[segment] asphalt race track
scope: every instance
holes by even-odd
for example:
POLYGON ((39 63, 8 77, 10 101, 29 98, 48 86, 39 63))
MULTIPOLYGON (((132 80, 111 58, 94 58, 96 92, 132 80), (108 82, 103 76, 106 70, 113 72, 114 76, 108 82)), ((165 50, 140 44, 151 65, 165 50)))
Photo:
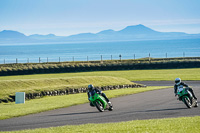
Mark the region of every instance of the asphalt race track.
MULTIPOLYGON (((79 105, 61 109, 54 110, 26 116, 4 120, 0 120, 0 131, 6 131, 28 129, 41 128, 68 125, 74 125, 92 123, 100 123, 117 122, 135 120, 151 119, 164 118, 174 117, 189 116, 200 116, 200 107, 196 108, 188 109, 181 101, 175 100, 177 99, 174 95, 173 88, 168 88, 170 89, 165 89, 159 90, 140 93, 111 99, 114 106, 114 111, 107 111, 101 113, 94 107, 90 107, 88 103, 86 104, 79 105)), ((170 86, 174 85, 172 81, 146 81, 142 82, 136 82, 141 83, 148 85, 155 86, 157 85, 170 86)), ((198 103, 200 104, 199 100, 200 98, 200 81, 186 81, 186 83, 193 87, 195 93, 198 98, 198 103)))

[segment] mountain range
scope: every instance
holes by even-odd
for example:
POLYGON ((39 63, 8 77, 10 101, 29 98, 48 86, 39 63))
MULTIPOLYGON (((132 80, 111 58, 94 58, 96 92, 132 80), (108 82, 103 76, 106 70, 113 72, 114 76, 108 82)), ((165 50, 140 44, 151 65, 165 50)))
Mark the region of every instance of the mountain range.
POLYGON ((74 35, 66 36, 57 36, 53 34, 43 35, 36 34, 28 36, 27 36, 22 33, 15 31, 9 30, 5 30, 0 32, 0 43, 39 43, 60 42, 77 42, 104 41, 128 41, 149 40, 162 40, 183 39, 200 39, 200 34, 189 34, 182 32, 159 32, 145 26, 141 24, 137 25, 129 26, 121 30, 117 31, 115 31, 111 29, 106 30, 96 33, 83 33, 74 35))

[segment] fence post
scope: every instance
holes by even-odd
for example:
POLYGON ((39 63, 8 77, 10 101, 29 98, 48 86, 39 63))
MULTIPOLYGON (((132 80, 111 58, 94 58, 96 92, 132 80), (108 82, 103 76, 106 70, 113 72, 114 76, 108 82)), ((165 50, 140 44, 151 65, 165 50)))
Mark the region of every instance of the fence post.
POLYGON ((120 56, 120 62, 121 60, 122 55, 120 53, 119 58, 120 56))
POLYGON ((185 52, 183 52, 183 60, 185 60, 185 52))
POLYGON ((149 63, 151 63, 150 54, 149 52, 149 63))
POLYGON ((134 55, 134 60, 135 58, 135 53, 134 55))
POLYGON ((48 62, 48 56, 47 58, 47 64, 48 62))
POLYGON ((59 64, 60 62, 60 56, 59 58, 59 64))
POLYGON ((39 59, 39 64, 41 60, 40 61, 40 56, 39 59))
POLYGON ((102 60, 102 54, 101 56, 101 62, 102 60))
POLYGON ((111 56, 111 62, 112 60, 112 54, 111 56))
POLYGON ((73 57, 73 63, 74 61, 74 55, 73 57))
POLYGON ((6 62, 4 58, 4 60, 4 65, 6 62))
POLYGON ((87 57, 87 63, 89 60, 88 55, 87 57))
POLYGON ((29 63, 29 57, 27 60, 27 63, 29 63))
POLYGON ((16 65, 18 63, 18 59, 16 57, 16 65))
POLYGON ((166 59, 167 57, 167 52, 166 54, 166 59))

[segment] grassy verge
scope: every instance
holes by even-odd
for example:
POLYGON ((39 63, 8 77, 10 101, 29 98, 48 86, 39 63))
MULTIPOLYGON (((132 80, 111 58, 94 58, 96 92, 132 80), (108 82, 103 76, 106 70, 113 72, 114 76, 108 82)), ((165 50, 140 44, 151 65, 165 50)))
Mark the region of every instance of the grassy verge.
POLYGON ((167 69, 149 70, 134 70, 116 71, 103 71, 89 72, 71 73, 50 74, 44 74, 30 75, 12 76, 2 76, 0 77, 0 81, 3 80, 7 80, 26 79, 35 79, 54 78, 58 78, 75 77, 79 76, 83 77, 94 76, 106 76, 119 77, 127 79, 131 81, 141 81, 156 80, 160 81, 161 80, 173 80, 177 77, 183 78, 181 79, 184 80, 200 80, 200 68, 194 68, 190 69, 167 69))
POLYGON ((129 81, 129 80, 122 78, 106 76, 83 76, 73 77, 75 76, 69 77, 65 77, 59 78, 61 77, 53 78, 47 78, 48 76, 47 74, 46 77, 41 78, 37 79, 21 79, 21 77, 18 78, 21 80, 15 79, 17 80, 0 80, 0 99, 5 99, 9 97, 9 95, 15 95, 15 92, 22 92, 31 93, 43 91, 48 90, 56 90, 70 88, 79 88, 84 87, 86 88, 88 84, 93 84, 96 86, 116 85, 127 84, 134 84, 134 83, 129 81))
MULTIPOLYGON (((36 99, 28 101, 27 100, 25 104, 4 103, 0 104, 0 110, 1 108, 0 115, 0 119, 6 119, 14 117, 22 116, 24 115, 36 113, 49 110, 66 107, 81 104, 86 103, 88 102, 87 95, 86 93, 79 93, 81 94, 66 95, 62 96, 46 97, 40 99, 36 99)), ((137 88, 131 88, 115 90, 110 90, 105 92, 109 99, 110 98, 117 97, 119 96, 137 93, 147 91, 159 89, 167 88, 169 87, 161 87, 156 86, 156 87, 137 88)))
POLYGON ((118 71, 107 71, 89 72, 71 73, 49 74, 26 75, 16 76, 1 76, 0 79, 0 99, 4 99, 8 98, 9 95, 13 95, 18 91, 31 92, 35 92, 43 90, 49 90, 62 89, 68 87, 78 88, 79 87, 87 87, 88 84, 93 84, 96 86, 108 85, 125 84, 131 84, 133 83, 129 81, 136 81, 159 80, 173 80, 177 77, 179 77, 183 80, 200 80, 200 68, 195 68, 191 69, 173 69, 151 70, 140 70, 118 71))
POLYGON ((163 133, 199 133, 200 129, 200 116, 195 116, 197 117, 190 117, 170 118, 162 119, 142 120, 136 120, 132 121, 115 123, 101 124, 88 124, 71 126, 69 125, 60 127, 56 127, 40 129, 29 130, 17 131, 11 132, 14 133, 53 133, 64 133, 68 132, 72 133, 79 132, 90 132, 107 133, 111 133, 115 132, 116 133, 120 133, 124 132, 127 133, 131 132, 136 133, 163 133))

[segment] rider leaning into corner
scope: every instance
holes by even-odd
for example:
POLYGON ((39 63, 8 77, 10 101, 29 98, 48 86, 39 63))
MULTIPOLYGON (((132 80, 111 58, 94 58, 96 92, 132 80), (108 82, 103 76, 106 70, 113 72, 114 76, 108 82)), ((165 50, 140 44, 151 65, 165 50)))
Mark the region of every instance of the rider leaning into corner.
POLYGON ((188 87, 188 85, 183 82, 182 83, 180 78, 176 78, 175 81, 174 89, 175 97, 177 95, 177 91, 178 87, 183 86, 187 87, 185 88, 187 89, 191 92, 195 100, 196 99, 197 101, 197 98, 194 93, 192 88, 188 87))
MULTIPOLYGON (((88 93, 87 91, 88 97, 89 102, 90 100, 89 98, 92 96, 93 96, 93 94, 97 93, 104 97, 107 102, 109 106, 113 106, 112 105, 108 98, 107 97, 103 92, 102 94, 102 91, 96 88, 93 88, 95 87, 91 84, 89 85, 88 86, 88 93)), ((90 102, 90 106, 92 106, 93 108, 94 105, 90 102)))

